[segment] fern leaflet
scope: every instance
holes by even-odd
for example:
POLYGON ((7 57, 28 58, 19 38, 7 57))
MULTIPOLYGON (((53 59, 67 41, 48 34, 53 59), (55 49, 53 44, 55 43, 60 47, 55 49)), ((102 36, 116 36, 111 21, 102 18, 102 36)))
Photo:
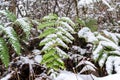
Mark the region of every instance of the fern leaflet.
POLYGON ((7 46, 3 38, 0 38, 0 57, 5 66, 8 67, 9 63, 9 55, 7 46))

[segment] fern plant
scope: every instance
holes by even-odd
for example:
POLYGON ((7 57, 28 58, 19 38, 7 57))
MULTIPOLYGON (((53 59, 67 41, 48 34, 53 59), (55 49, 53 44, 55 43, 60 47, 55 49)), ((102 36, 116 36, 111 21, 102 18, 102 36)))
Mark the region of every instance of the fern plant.
POLYGON ((1 47, 0 52, 1 57, 0 57, 5 65, 6 66, 8 66, 9 62, 9 57, 7 43, 7 39, 8 37, 8 41, 12 46, 17 54, 20 55, 20 44, 16 33, 12 27, 4 27, 1 25, 0 24, 0 28, 2 32, 1 31, 1 35, 2 33, 6 34, 2 37, 1 36, 0 44, 1 42, 0 47, 1 47))
POLYGON ((79 23, 82 27, 86 27, 91 28, 89 29, 93 32, 98 30, 97 20, 96 19, 88 18, 85 20, 83 20, 79 18, 77 20, 77 26, 79 23))
MULTIPOLYGON (((81 39, 81 37, 86 39, 86 42, 90 42, 94 44, 93 55, 92 54, 94 61, 95 59, 96 64, 97 62, 102 69, 106 64, 106 70, 108 70, 107 67, 108 66, 112 66, 108 64, 107 63, 109 59, 109 57, 110 57, 114 56, 119 57, 120 55, 119 51, 120 52, 119 44, 120 38, 120 34, 116 33, 112 33, 105 30, 101 31, 100 33, 96 32, 92 33, 90 29, 86 27, 85 27, 79 31, 78 35, 81 39)), ((110 75, 110 71, 108 71, 106 72, 109 72, 110 75)))
MULTIPOLYGON (((15 25, 13 28, 13 25, 9 26, 0 25, 0 58, 5 65, 7 67, 9 63, 9 50, 8 45, 10 44, 16 53, 19 55, 21 54, 21 52, 20 54, 21 50, 20 39, 21 41, 19 34, 17 34, 17 30, 15 30, 15 27, 19 26, 21 30, 22 28, 23 32, 24 33, 26 34, 22 36, 26 37, 26 39, 28 39, 30 34, 31 25, 29 24, 31 24, 31 20, 30 20, 27 18, 21 18, 17 19, 15 15, 8 11, 0 11, 0 14, 4 15, 9 19, 11 23, 15 25)), ((19 29, 18 27, 17 29, 19 29)))
POLYGON ((70 49, 69 48, 67 44, 68 43, 72 43, 72 40, 74 40, 74 38, 71 34, 75 33, 74 29, 72 27, 76 26, 75 25, 74 22, 73 22, 67 17, 61 17, 61 18, 54 14, 49 14, 51 15, 45 16, 42 20, 44 21, 39 25, 39 29, 43 29, 43 31, 40 35, 39 37, 44 39, 40 42, 40 46, 43 46, 42 51, 42 52, 46 53, 43 55, 43 59, 41 63, 46 65, 49 68, 53 68, 54 70, 58 70, 60 68, 64 69, 65 68, 64 66, 64 62, 62 61, 62 57, 63 58, 67 57, 67 53, 63 51, 60 47, 62 47, 66 49, 70 49))
POLYGON ((7 10, 0 10, 0 14, 6 16, 9 20, 13 22, 17 19, 15 15, 11 12, 7 10))

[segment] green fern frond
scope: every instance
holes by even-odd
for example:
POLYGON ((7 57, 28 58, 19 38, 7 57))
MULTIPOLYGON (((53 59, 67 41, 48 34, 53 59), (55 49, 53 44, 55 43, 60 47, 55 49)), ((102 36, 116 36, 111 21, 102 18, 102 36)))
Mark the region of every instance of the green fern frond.
POLYGON ((91 31, 94 32, 98 30, 97 20, 95 19, 88 18, 87 20, 83 20, 79 18, 77 19, 77 23, 84 27, 86 27, 90 28, 91 31))
POLYGON ((57 20, 58 18, 59 17, 55 14, 52 14, 52 13, 47 16, 43 17, 42 21, 43 19, 44 21, 47 20, 47 21, 50 20, 57 20))
POLYGON ((58 47, 55 47, 55 48, 57 52, 60 56, 60 57, 65 58, 69 57, 68 56, 67 53, 63 51, 63 50, 58 47))
POLYGON ((13 22, 17 19, 15 15, 11 12, 7 10, 0 10, 0 14, 2 14, 6 16, 9 20, 13 22))
POLYGON ((21 19, 17 19, 15 22, 15 24, 18 24, 23 30, 26 35, 27 40, 28 39, 30 34, 31 26, 30 22, 29 24, 29 19, 27 23, 26 18, 19 18, 21 19))
POLYGON ((64 48, 69 49, 69 47, 59 38, 57 38, 56 41, 58 45, 64 48))
POLYGON ((67 35, 65 36, 72 40, 74 40, 74 37, 67 31, 63 28, 62 27, 58 27, 58 31, 64 32, 63 33, 63 35, 67 35))
POLYGON ((68 31, 73 34, 76 32, 74 30, 68 23, 60 21, 57 23, 61 26, 62 26, 68 31))
POLYGON ((41 41, 39 45, 40 46, 42 46, 49 42, 53 40, 53 39, 50 38, 46 38, 42 40, 41 41))
POLYGON ((7 36, 9 39, 9 44, 10 42, 12 46, 18 55, 20 55, 20 47, 21 49, 19 41, 17 37, 17 35, 13 28, 12 27, 8 27, 4 29, 4 31, 7 35, 7 36))
POLYGON ((44 38, 45 39, 41 40, 40 44, 38 45, 43 46, 42 51, 42 52, 46 53, 43 55, 43 59, 42 64, 44 63, 48 68, 53 68, 51 69, 58 70, 60 68, 64 69, 65 68, 64 66, 64 62, 63 64, 62 58, 64 58, 68 57, 67 54, 68 53, 66 53, 58 47, 62 47, 66 49, 69 49, 68 45, 65 43, 72 43, 72 40, 74 40, 74 38, 71 34, 75 33, 74 29, 72 27, 76 26, 75 25, 74 22, 72 22, 69 18, 65 17, 61 17, 61 18, 55 15, 51 15, 51 14, 47 16, 45 16, 42 20, 44 21, 38 26, 40 30, 41 29, 45 30, 43 32, 43 33, 40 34, 40 38, 44 38))
POLYGON ((58 45, 56 42, 56 40, 53 40, 51 41, 47 43, 46 43, 42 49, 43 53, 44 52, 52 48, 53 48, 53 47, 58 45))
MULTIPOLYGON (((116 58, 113 57, 116 57, 119 58, 120 61, 120 48, 119 47, 120 38, 119 37, 120 35, 116 33, 112 33, 107 31, 102 31, 101 33, 97 33, 97 36, 96 33, 95 34, 92 33, 93 35, 98 40, 98 43, 97 44, 93 43, 94 44, 94 49, 93 49, 93 59, 94 59, 95 63, 98 63, 99 66, 100 66, 100 68, 103 68, 105 66, 109 68, 106 68, 106 70, 108 72, 108 74, 111 74, 113 69, 113 65, 115 70, 117 68, 117 66, 114 66, 114 65, 117 65, 113 63, 115 62, 116 58), (112 59, 110 60, 110 58, 112 59), (113 58, 113 59, 112 58, 113 58), (109 61, 108 61, 109 60, 109 61), (113 61, 114 61, 114 62, 113 61), (107 65, 108 64, 108 65, 107 65), (110 64, 111 64, 111 65, 110 64)), ((85 29, 85 27, 82 29, 79 32, 78 34, 80 38, 81 35, 83 38, 88 39, 90 38, 90 39, 93 39, 93 38, 91 38, 92 36, 91 36, 90 37, 88 36, 88 37, 84 37, 84 34, 85 36, 89 35, 91 33, 90 31, 89 28, 87 28, 85 29), (85 34, 87 34, 87 35, 85 35, 85 34), (88 30, 88 33, 87 33, 88 30), (86 33, 85 33, 86 32, 86 33)), ((120 63, 119 64, 117 64, 118 66, 120 63)), ((117 72, 117 71, 116 72, 117 72)))
POLYGON ((42 46, 49 42, 53 40, 56 40, 57 36, 56 34, 50 34, 47 36, 42 40, 41 41, 39 45, 42 46))
POLYGON ((9 63, 9 56, 8 49, 6 43, 3 38, 0 38, 0 58, 6 67, 8 67, 9 63))
POLYGON ((79 18, 77 19, 77 23, 78 23, 82 26, 86 27, 85 21, 79 18))
POLYGON ((39 24, 38 28, 41 29, 45 28, 46 27, 56 26, 54 25, 56 24, 55 21, 50 21, 48 22, 44 22, 39 24))
POLYGON ((64 35, 63 32, 60 31, 56 33, 58 37, 64 41, 66 43, 72 43, 72 41, 66 36, 62 36, 64 35))
POLYGON ((46 29, 42 34, 41 33, 39 37, 42 38, 48 36, 50 34, 52 34, 56 32, 56 29, 54 28, 50 28, 46 29))
POLYGON ((66 17, 62 17, 61 16, 60 21, 62 21, 69 23, 72 27, 73 26, 74 28, 75 24, 70 18, 66 17))
POLYGON ((64 69, 62 68, 64 68, 64 64, 60 57, 56 52, 56 49, 53 48, 49 50, 44 54, 43 59, 41 63, 44 64, 49 68, 53 68, 54 70, 58 70, 60 68, 64 69))

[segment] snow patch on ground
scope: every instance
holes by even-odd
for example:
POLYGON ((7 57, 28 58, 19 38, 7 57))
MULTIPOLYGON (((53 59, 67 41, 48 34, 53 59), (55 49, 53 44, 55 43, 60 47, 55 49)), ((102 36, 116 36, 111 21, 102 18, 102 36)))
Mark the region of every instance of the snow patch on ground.
POLYGON ((94 79, 95 80, 120 80, 120 74, 111 74, 113 75, 109 75, 104 77, 96 77, 92 75, 94 79))
POLYGON ((56 80, 119 80, 120 78, 120 74, 114 74, 103 77, 97 77, 91 74, 87 75, 77 74, 67 71, 61 71, 57 78, 53 79, 56 80))
POLYGON ((42 59, 42 56, 40 55, 36 55, 34 58, 35 62, 40 63, 41 63, 42 59))
POLYGON ((83 80, 79 75, 71 72, 65 71, 61 71, 61 72, 58 77, 53 80, 83 80))
POLYGON ((2 80, 9 80, 7 79, 11 78, 13 72, 11 72, 11 73, 1 79, 2 80))

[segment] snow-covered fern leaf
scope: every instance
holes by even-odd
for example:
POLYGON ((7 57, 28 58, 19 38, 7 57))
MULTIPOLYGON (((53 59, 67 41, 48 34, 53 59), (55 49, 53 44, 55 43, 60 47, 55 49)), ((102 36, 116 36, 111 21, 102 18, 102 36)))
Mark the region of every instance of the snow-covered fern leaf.
MULTIPOLYGON (((94 61, 95 59, 96 64, 97 62, 102 69, 104 65, 105 67, 106 65, 106 71, 109 73, 107 74, 111 74, 114 66, 115 70, 116 69, 118 68, 114 65, 117 65, 113 63, 116 59, 110 58, 113 57, 119 57, 120 59, 120 45, 119 47, 120 37, 119 39, 120 34, 116 33, 112 33, 104 30, 105 31, 102 31, 96 35, 96 33, 92 33, 89 28, 84 27, 84 28, 79 31, 78 34, 79 37, 86 38, 84 39, 88 42, 92 42, 94 44, 93 55, 92 54, 94 61), (95 42, 93 41, 97 41, 97 45, 95 42), (107 68, 108 66, 110 69, 107 68), (89 35, 92 34, 91 36, 89 35), (112 59, 114 60, 109 60, 112 59), (88 37, 89 36, 91 37, 88 37), (112 65, 109 65, 110 64, 112 65)), ((120 64, 120 62, 117 63, 120 64)))
POLYGON ((16 24, 18 24, 22 29, 26 35, 27 40, 28 39, 30 34, 31 26, 31 24, 28 18, 20 18, 16 20, 15 23, 16 24))
POLYGON ((56 29, 54 28, 49 28, 45 30, 39 37, 41 38, 45 37, 50 34, 52 34, 56 32, 56 29))
POLYGON ((44 29, 46 27, 58 27, 59 26, 64 27, 64 29, 71 32, 71 33, 75 33, 74 29, 72 27, 76 26, 75 25, 75 24, 70 18, 66 17, 59 17, 55 14, 50 14, 47 16, 43 17, 42 21, 39 26, 38 28, 40 29, 44 29))
POLYGON ((79 38, 85 38, 86 42, 90 42, 94 44, 97 44, 98 43, 98 39, 95 37, 94 33, 92 33, 90 29, 87 27, 85 27, 81 29, 78 33, 79 38))
POLYGON ((8 42, 9 40, 9 44, 10 42, 12 46, 18 55, 20 55, 20 47, 21 49, 20 44, 16 33, 12 27, 7 27, 3 29, 5 30, 4 31, 9 39, 8 42))
POLYGON ((57 20, 58 18, 59 17, 55 14, 50 13, 48 16, 44 16, 42 20, 46 21, 53 20, 57 20))
POLYGON ((63 28, 62 27, 58 27, 58 31, 61 31, 63 35, 64 35, 69 38, 69 39, 74 40, 74 37, 67 31, 63 28))
POLYGON ((118 56, 110 56, 109 58, 108 56, 105 66, 106 64, 106 70, 108 74, 112 74, 114 70, 116 73, 120 73, 120 61, 119 63, 120 57, 118 56), (114 67, 114 68, 113 69, 113 67, 114 67))
POLYGON ((84 65, 85 66, 81 69, 80 73, 82 73, 88 71, 96 71, 96 69, 95 65, 91 62, 86 60, 83 60, 79 62, 77 66, 76 64, 76 68, 84 65))
POLYGON ((75 26, 75 23, 68 17, 61 17, 60 20, 66 22, 68 22, 71 26, 75 26))
POLYGON ((1 54, 0 58, 5 65, 6 66, 8 66, 9 62, 9 54, 7 46, 8 47, 7 45, 10 44, 11 44, 11 45, 16 53, 19 55, 20 55, 20 51, 21 47, 16 33, 12 27, 4 27, 1 25, 0 24, 1 33, 5 34, 3 36, 3 38, 0 38, 0 56, 1 54), (7 40, 8 40, 8 41, 7 42, 7 40))
POLYGON ((8 49, 6 43, 3 38, 0 38, 0 58, 6 67, 9 65, 9 56, 8 49))
POLYGON ((59 21, 58 24, 63 27, 68 31, 72 33, 75 33, 73 29, 69 24, 65 22, 59 21))
POLYGON ((55 21, 50 21, 46 22, 43 22, 39 24, 39 29, 42 29, 46 27, 55 26, 55 21))

